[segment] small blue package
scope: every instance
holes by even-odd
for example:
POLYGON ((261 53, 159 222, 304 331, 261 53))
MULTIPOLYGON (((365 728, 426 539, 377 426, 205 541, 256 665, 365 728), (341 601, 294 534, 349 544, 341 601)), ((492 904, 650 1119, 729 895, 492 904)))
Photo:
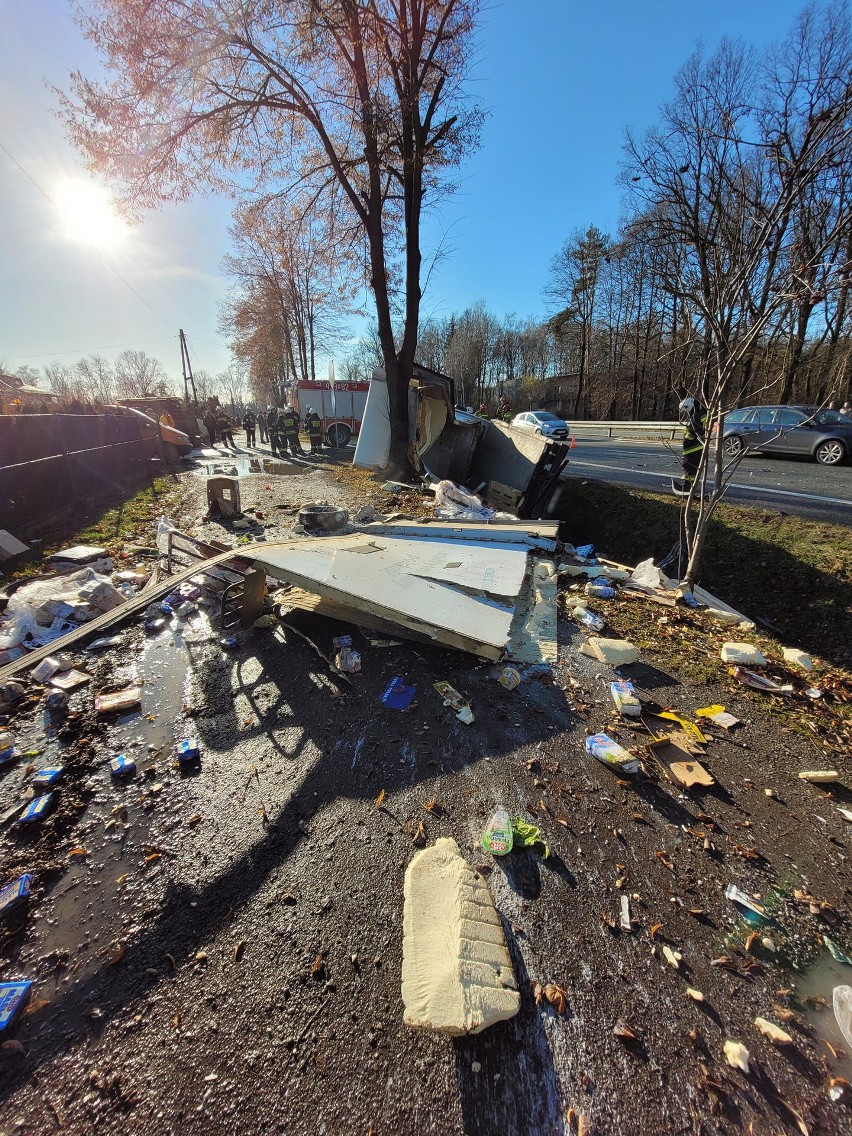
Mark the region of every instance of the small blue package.
POLYGON ((4 918, 29 898, 34 877, 32 873, 25 873, 5 886, 0 891, 0 919, 4 918))
POLYGON ((133 776, 136 772, 136 764, 134 760, 123 754, 119 754, 110 759, 110 769, 113 775, 117 777, 133 776))
POLYGON ((397 676, 393 678, 380 698, 385 707, 404 711, 408 709, 416 693, 416 686, 406 686, 402 677, 397 676))
POLYGON ((45 767, 35 772, 32 778, 32 785, 39 788, 51 788, 62 776, 64 771, 63 767, 45 767))
POLYGON ((0 983, 0 1036, 11 1026, 29 998, 32 982, 22 980, 12 982, 0 983))
POLYGON ((199 759, 200 755, 200 746, 197 739, 193 738, 183 740, 176 745, 176 753, 177 759, 180 764, 187 764, 199 759))
POLYGON ((47 814, 51 807, 53 802, 54 794, 51 792, 38 797, 31 801, 24 811, 16 821, 17 825, 24 825, 40 821, 47 814))

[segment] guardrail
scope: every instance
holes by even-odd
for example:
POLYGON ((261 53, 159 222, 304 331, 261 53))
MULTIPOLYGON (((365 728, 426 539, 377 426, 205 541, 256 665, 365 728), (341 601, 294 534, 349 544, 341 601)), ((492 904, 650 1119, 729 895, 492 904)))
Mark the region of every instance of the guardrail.
POLYGON ((682 435, 683 427, 679 422, 621 421, 593 421, 581 420, 570 423, 571 434, 576 436, 589 435, 608 437, 656 437, 674 440, 682 435))

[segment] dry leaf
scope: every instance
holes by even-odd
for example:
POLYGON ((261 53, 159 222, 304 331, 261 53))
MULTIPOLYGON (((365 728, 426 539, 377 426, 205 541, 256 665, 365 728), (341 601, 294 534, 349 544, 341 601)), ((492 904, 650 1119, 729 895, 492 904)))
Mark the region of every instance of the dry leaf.
POLYGON ((422 819, 418 825, 412 836, 412 841, 414 845, 421 846, 426 843, 427 835, 422 819))
POLYGON ((49 1005, 49 1000, 44 998, 38 999, 33 999, 31 998, 24 1011, 24 1016, 29 1016, 37 1012, 48 1005, 49 1005))
POLYGON ((235 946, 233 950, 233 961, 239 961, 243 955, 246 944, 246 940, 240 940, 235 946))
POLYGON ((386 796, 386 790, 382 789, 378 795, 374 803, 374 808, 380 808, 386 796))
POLYGON ((9 1040, 2 1043, 1 1048, 6 1051, 18 1053, 24 1056, 25 1052, 23 1044, 17 1040, 9 1040))
POLYGON ((777 1017, 779 1017, 781 1021, 788 1022, 795 1019, 795 1013, 787 1007, 784 1007, 777 1004, 773 1004, 773 1012, 775 1012, 777 1017))
POLYGON ((613 1029, 613 1035, 620 1039, 631 1042, 638 1041, 637 1037, 630 1027, 623 1020, 619 1020, 613 1029))
POLYGON ((125 955, 126 949, 124 943, 120 943, 115 946, 107 959, 106 965, 111 966, 115 965, 122 961, 125 955))
POLYGON ((745 950, 749 953, 751 950, 753 945, 759 940, 760 936, 755 932, 751 932, 747 937, 745 943, 745 950))
POLYGON ((319 953, 310 967, 310 974, 314 977, 321 976, 325 969, 325 961, 323 955, 319 953))
POLYGON ((203 818, 200 814, 195 814, 186 820, 186 824, 188 827, 192 827, 200 823, 203 818))
POLYGON ((68 853, 68 858, 84 858, 89 854, 87 849, 82 846, 78 846, 71 849, 68 853))
POLYGON ((704 997, 703 993, 696 989, 691 987, 686 987, 686 994, 696 1002, 704 1002, 704 997))
POLYGON ((148 863, 155 861, 161 857, 161 853, 157 852, 153 852, 145 856, 145 862, 148 863))
POLYGON ((546 815, 550 816, 550 811, 546 803, 543 799, 539 799, 539 807, 546 815))
POLYGON ((656 935, 663 927, 663 923, 655 923, 650 926, 649 931, 649 936, 652 941, 654 940, 656 935))
POLYGON ((674 871, 674 865, 672 859, 666 851, 662 850, 657 850, 655 855, 660 862, 670 871, 674 871))
POLYGON ((561 825, 565 828, 569 828, 569 825, 566 819, 562 818, 557 818, 557 823, 561 825))
POLYGON ((567 1004, 568 991, 554 983, 543 984, 539 982, 533 982, 533 992, 535 1001, 538 1006, 545 1000, 554 1007, 555 1012, 559 1015, 564 1014, 567 1004))
POLYGON ((181 1014, 177 1012, 172 1019, 172 1024, 176 1029, 180 1027, 181 1023, 181 1014))

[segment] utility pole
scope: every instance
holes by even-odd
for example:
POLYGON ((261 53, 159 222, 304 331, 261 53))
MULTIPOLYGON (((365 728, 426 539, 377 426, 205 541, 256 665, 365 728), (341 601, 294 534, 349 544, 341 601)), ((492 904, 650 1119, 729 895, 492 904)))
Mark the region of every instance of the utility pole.
POLYGON ((184 382, 185 396, 185 401, 190 402, 189 391, 190 385, 192 390, 192 400, 193 404, 197 404, 197 396, 188 349, 185 336, 183 329, 179 329, 179 336, 181 351, 181 358, 184 382))

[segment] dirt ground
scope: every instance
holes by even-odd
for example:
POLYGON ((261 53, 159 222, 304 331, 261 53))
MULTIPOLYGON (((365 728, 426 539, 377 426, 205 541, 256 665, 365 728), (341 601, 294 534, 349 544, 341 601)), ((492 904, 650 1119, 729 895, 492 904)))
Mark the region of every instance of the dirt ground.
MULTIPOLYGON (((605 729, 627 746, 642 747, 648 736, 615 720, 607 688, 615 674, 577 651, 585 636, 571 620, 559 618, 560 658, 552 676, 530 677, 513 693, 496 684, 498 667, 459 653, 415 644, 378 648, 352 627, 304 615, 304 629, 326 650, 335 634, 351 630, 364 670, 347 685, 299 638, 278 628, 240 632, 236 649, 222 648, 218 627, 198 618, 148 637, 139 618, 121 628, 122 645, 99 659, 91 686, 74 695, 69 719, 51 719, 35 694, 10 722, 22 748, 40 748, 39 764, 65 764, 57 810, 35 830, 0 829, 4 881, 28 869, 37 873, 30 912, 8 924, 2 946, 2 978, 33 978, 31 1007, 0 1050, 0 1133, 252 1133, 472 1136, 591 1134, 843 1133, 852 1131, 852 1065, 829 1006, 833 985, 850 981, 851 967, 830 957, 821 935, 852 952, 849 852, 849 752, 836 704, 846 679, 834 674, 821 707, 804 698, 771 700, 735 684, 717 657, 723 636, 689 613, 675 615, 639 601, 599 603, 612 628, 642 630, 643 661, 623 669, 642 697, 685 713, 719 702, 744 723, 730 735, 715 729, 705 762, 717 785, 701 794, 678 791, 649 761, 627 782, 584 754, 585 735, 605 729), (475 1037, 454 1040, 405 1028, 400 995, 403 876, 415 847, 449 835, 489 881, 523 995, 520 1015, 475 1037), (487 818, 497 803, 541 827, 551 855, 528 850, 491 860, 478 843, 487 818), (115 720, 93 714, 92 690, 142 677, 142 710, 115 720), (470 698, 476 722, 462 725, 431 688, 445 678, 470 698), (417 699, 405 714, 382 707, 380 695, 394 674, 417 686, 417 699), (722 893, 729 882, 760 900, 771 917, 755 927, 722 893), (201 742, 201 765, 185 772, 172 764, 172 744, 190 736, 201 742), (123 786, 110 778, 108 761, 118 751, 135 756, 139 773, 123 786), (748 1075, 725 1063, 724 1040, 740 1040, 752 1054, 748 1075), (842 782, 821 788, 798 779, 802 769, 825 768, 829 758, 842 782), (775 1047, 753 1025, 758 1014, 784 1027, 793 1043, 775 1047), (535 983, 563 987, 566 1004, 535 1003, 535 983), (629 896, 632 931, 618 927, 623 895, 629 896), (701 684, 691 678, 693 642, 700 642, 701 684), (682 955, 676 970, 663 949, 682 955)), ((330 464, 295 475, 247 474, 241 481, 244 510, 260 511, 268 539, 286 538, 297 518, 291 508, 309 500, 391 509, 417 504, 330 464)), ((171 504, 176 525, 222 538, 223 525, 204 522, 204 478, 187 472, 171 504)), ((7 811, 28 780, 22 762, 0 780, 0 810, 7 811)))

